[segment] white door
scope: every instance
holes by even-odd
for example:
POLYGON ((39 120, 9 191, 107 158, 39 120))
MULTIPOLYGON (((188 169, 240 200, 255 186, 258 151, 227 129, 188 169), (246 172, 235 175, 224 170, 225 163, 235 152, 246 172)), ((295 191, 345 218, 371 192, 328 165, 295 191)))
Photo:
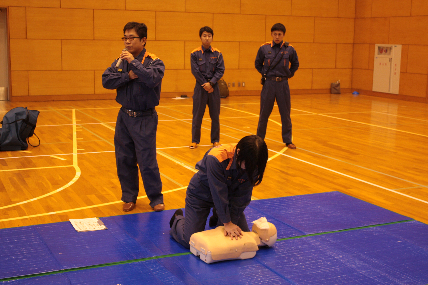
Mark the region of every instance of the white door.
POLYGON ((390 92, 391 70, 391 58, 389 57, 377 57, 375 60, 374 70, 373 77, 373 91, 382 92, 390 92))

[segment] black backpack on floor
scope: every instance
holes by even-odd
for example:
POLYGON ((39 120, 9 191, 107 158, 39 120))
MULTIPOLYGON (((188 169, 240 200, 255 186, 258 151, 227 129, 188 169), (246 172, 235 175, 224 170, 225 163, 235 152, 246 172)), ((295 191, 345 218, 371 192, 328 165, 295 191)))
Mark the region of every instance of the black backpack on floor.
MULTIPOLYGON (((36 110, 29 110, 23 107, 17 107, 7 112, 1 122, 2 126, 0 129, 0 151, 26 150, 28 147, 28 138, 33 136, 37 121, 38 116, 40 112, 36 110)), ((40 144, 40 139, 36 136, 39 140, 38 147, 40 144)))
POLYGON ((217 81, 219 87, 220 97, 223 98, 227 98, 229 96, 229 92, 227 84, 223 79, 221 79, 217 81))

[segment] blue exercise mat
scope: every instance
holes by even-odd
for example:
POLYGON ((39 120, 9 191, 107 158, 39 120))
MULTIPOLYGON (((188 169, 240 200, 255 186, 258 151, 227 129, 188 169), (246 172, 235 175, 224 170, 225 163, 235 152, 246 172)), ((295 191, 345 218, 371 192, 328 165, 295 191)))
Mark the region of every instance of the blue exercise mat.
MULTIPOLYGON (((169 210, 157 213, 152 212, 101 218, 108 230, 89 232, 76 232, 70 223, 66 222, 0 230, 0 279, 11 277, 93 265, 132 260, 156 256, 187 252, 189 251, 169 237, 169 221, 175 210, 169 210)), ((387 210, 338 192, 323 193, 252 201, 250 205, 245 212, 251 230, 251 222, 263 216, 276 225, 278 232, 278 238, 284 238, 320 232, 324 232, 404 220, 408 218, 387 210)))
MULTIPOLYGON (((409 218, 377 206, 339 192, 328 192, 321 193, 261 200, 252 201, 249 207, 253 209, 257 210, 261 213, 271 217, 288 225, 292 228, 307 234, 319 233, 372 225, 400 221, 409 219, 409 218)), ((283 238, 287 236, 277 236, 283 238)))
POLYGON ((428 284, 428 250, 425 243, 424 247, 417 245, 423 238, 427 239, 428 225, 413 221, 409 222, 355 230, 281 241, 276 244, 273 253, 259 250, 255 258, 273 271, 279 272, 285 277, 298 284, 428 284))
POLYGON ((11 277, 54 271, 62 269, 60 265, 52 254, 42 237, 41 238, 34 226, 4 229, 0 230, 0 279, 11 277))
MULTIPOLYGON (((90 269, 58 274, 65 280, 69 280, 71 284, 144 284, 270 284, 415 284, 428 284, 428 225, 415 221, 408 222, 333 233, 280 241, 272 248, 261 248, 253 259, 228 261, 211 264, 204 263, 199 258, 192 255, 175 256, 139 262, 90 269)), ((16 280, 11 284, 43 284, 41 277, 25 280, 16 280), (30 283, 32 279, 38 282, 30 283)), ((50 277, 46 275, 46 285, 50 277)))

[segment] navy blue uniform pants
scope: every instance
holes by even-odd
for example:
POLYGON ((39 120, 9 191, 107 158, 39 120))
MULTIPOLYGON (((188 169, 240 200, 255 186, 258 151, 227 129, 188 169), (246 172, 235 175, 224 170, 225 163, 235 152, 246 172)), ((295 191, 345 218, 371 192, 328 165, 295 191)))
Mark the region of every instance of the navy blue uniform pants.
POLYGON ((266 130, 269 117, 273 109, 274 103, 276 99, 278 107, 280 113, 282 124, 282 136, 283 142, 287 144, 292 142, 292 125, 290 115, 291 108, 290 99, 290 91, 288 81, 284 80, 279 82, 270 80, 266 80, 266 81, 261 92, 260 109, 260 113, 257 131, 257 135, 264 139, 266 134, 266 130))
MULTIPOLYGON (((186 194, 185 205, 185 217, 181 216, 176 217, 170 231, 171 236, 178 242, 186 248, 190 248, 189 242, 192 234, 199 232, 204 231, 209 213, 214 206, 213 202, 210 202, 200 199, 200 196, 205 196, 210 195, 209 189, 201 185, 194 176, 189 184, 186 194), (198 197, 193 194, 198 193, 198 197)), ((239 217, 237 225, 240 227, 242 231, 248 232, 250 231, 244 214, 243 212, 239 217)), ((223 225, 223 221, 218 220, 218 225, 223 225)))
POLYGON ((139 166, 141 175, 143 182, 145 191, 150 201, 150 206, 153 207, 158 204, 163 203, 162 185, 156 155, 156 136, 158 121, 158 116, 155 110, 151 115, 139 117, 131 117, 123 111, 119 109, 116 125, 114 139, 117 171, 122 190, 122 201, 127 202, 136 202, 139 191, 139 187, 138 166, 139 166))
POLYGON ((201 128, 202 122, 206 107, 207 104, 209 108, 209 112, 211 119, 211 143, 219 142, 220 125, 219 121, 220 107, 220 94, 218 84, 213 85, 214 90, 212 93, 208 93, 203 87, 196 83, 194 90, 193 99, 193 109, 192 132, 192 142, 200 143, 201 132, 201 128))

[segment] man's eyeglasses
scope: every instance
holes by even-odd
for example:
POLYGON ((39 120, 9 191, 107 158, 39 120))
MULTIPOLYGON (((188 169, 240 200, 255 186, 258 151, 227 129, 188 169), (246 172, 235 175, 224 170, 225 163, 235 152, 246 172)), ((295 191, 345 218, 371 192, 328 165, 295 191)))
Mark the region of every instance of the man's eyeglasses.
POLYGON ((124 41, 128 41, 128 40, 132 41, 136 38, 141 38, 139 37, 122 37, 121 39, 124 41))

